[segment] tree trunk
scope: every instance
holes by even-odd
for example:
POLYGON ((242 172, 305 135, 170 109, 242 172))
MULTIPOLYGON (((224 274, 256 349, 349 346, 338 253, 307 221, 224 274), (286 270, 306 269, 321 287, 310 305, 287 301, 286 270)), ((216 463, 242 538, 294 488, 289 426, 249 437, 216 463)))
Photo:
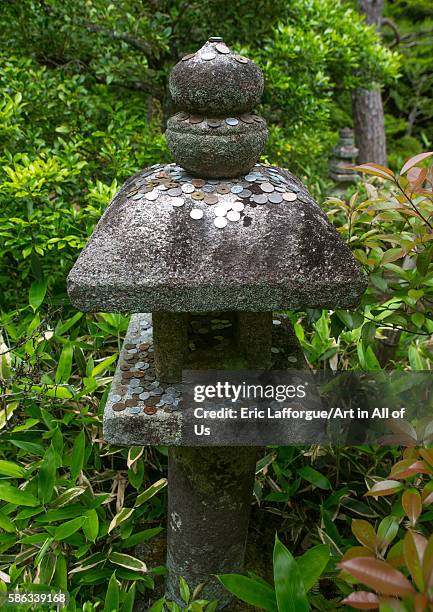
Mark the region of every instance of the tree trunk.
MULTIPOLYGON (((371 90, 360 88, 354 91, 353 102, 354 125, 356 141, 359 150, 358 163, 373 162, 387 166, 386 142, 384 126, 384 117, 381 93, 379 87, 374 85, 371 90)), ((365 16, 366 22, 380 30, 383 10, 384 0, 359 0, 359 9, 365 16)))
POLYGON ((358 163, 374 162, 383 166, 387 166, 386 140, 384 126, 384 117, 381 93, 379 89, 373 89, 369 90, 361 88, 357 88, 355 92, 353 100, 353 106, 354 124, 356 143, 359 150, 358 159, 358 163))

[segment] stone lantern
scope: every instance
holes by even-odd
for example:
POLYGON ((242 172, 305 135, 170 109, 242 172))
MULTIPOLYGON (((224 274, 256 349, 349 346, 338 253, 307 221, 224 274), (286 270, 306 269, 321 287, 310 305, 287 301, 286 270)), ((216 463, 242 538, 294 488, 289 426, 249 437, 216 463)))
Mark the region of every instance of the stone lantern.
POLYGON ((329 164, 329 176, 337 184, 340 191, 344 192, 348 187, 359 179, 359 175, 351 167, 356 161, 359 151, 355 146, 353 130, 349 128, 342 128, 339 133, 339 140, 337 144, 333 149, 333 157, 329 164))
POLYGON ((257 163, 267 139, 266 121, 251 110, 260 100, 264 79, 257 64, 233 52, 218 38, 211 38, 198 52, 183 57, 170 74, 170 90, 179 112, 169 120, 166 137, 176 163, 157 164, 138 172, 126 181, 103 215, 68 277, 68 291, 73 304, 83 311, 133 312, 105 408, 103 437, 111 443, 121 445, 169 445, 167 595, 179 601, 178 582, 182 575, 192 588, 204 582, 203 598, 217 598, 223 608, 231 598, 213 577, 214 574, 242 571, 258 444, 296 442, 296 431, 264 431, 260 442, 240 436, 196 437, 184 427, 182 370, 239 368, 264 370, 303 366, 303 356, 287 317, 272 311, 310 307, 345 308, 355 305, 366 287, 366 280, 350 252, 302 183, 287 170, 257 163))

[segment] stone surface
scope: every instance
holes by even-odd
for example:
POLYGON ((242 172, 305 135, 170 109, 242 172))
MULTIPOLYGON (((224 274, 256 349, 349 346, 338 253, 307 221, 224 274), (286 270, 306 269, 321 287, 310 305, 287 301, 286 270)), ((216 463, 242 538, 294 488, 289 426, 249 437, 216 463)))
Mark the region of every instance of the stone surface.
MULTIPOLYGON (((139 313, 132 316, 104 410, 103 429, 104 439, 112 444, 130 446, 152 445, 177 446, 254 446, 258 447, 268 444, 286 445, 304 443, 318 443, 324 432, 319 422, 297 422, 296 427, 289 421, 267 422, 265 428, 262 421, 248 425, 229 420, 214 422, 212 436, 198 436, 193 432, 191 409, 183 401, 182 393, 177 407, 165 405, 163 398, 170 383, 157 382, 156 389, 163 387, 153 399, 158 401, 154 414, 146 414, 144 410, 148 402, 134 394, 133 379, 122 384, 122 364, 127 362, 129 346, 142 346, 143 341, 153 351, 152 315, 139 313), (117 405, 134 398, 134 402, 120 411, 112 409, 117 405)), ((271 361, 266 364, 274 370, 308 370, 302 350, 287 316, 275 314, 271 325, 272 343, 271 361)), ((234 347, 226 346, 222 352, 211 348, 210 343, 206 338, 206 356, 201 350, 189 351, 184 363, 185 368, 196 370, 210 368, 221 370, 232 368, 239 350, 237 343, 234 347)), ((250 328, 251 344, 253 349, 267 340, 267 327, 269 312, 257 315, 260 322, 257 341, 254 330, 250 328)), ((158 380, 152 360, 147 356, 149 367, 143 371, 147 379, 142 385, 158 380)), ((243 369, 264 366, 251 360, 258 356, 253 354, 243 362, 236 361, 236 367, 243 369)), ((139 371, 143 360, 139 355, 137 364, 133 363, 128 371, 139 371)), ((243 321, 252 320, 252 313, 241 313, 243 321)))
POLYGON ((241 573, 243 569, 256 463, 257 448, 226 448, 172 448, 169 452, 168 529, 167 574, 166 594, 182 605, 179 590, 179 577, 184 577, 192 590, 200 584, 205 584, 199 596, 207 600, 219 599, 219 609, 226 607, 233 597, 218 581, 215 574, 241 573))
POLYGON ((224 120, 219 128, 209 127, 205 119, 200 124, 191 124, 186 121, 179 120, 178 114, 168 120, 166 135, 168 146, 176 162, 195 175, 210 177, 235 177, 250 170, 262 153, 268 137, 266 122, 246 124, 239 119, 237 125, 233 126, 227 125, 224 120))
POLYGON ((194 54, 189 60, 178 62, 172 70, 169 79, 169 86, 171 95, 175 104, 179 109, 209 116, 231 116, 251 110, 259 101, 263 91, 264 81, 262 72, 258 65, 248 59, 243 63, 237 62, 235 53, 222 54, 218 52, 217 47, 218 43, 208 41, 205 45, 194 54), (215 55, 214 59, 208 60, 202 58, 210 53, 215 55))
MULTIPOLYGON (((296 196, 295 201, 257 206, 246 204, 241 221, 219 229, 213 223, 215 216, 213 207, 185 196, 185 205, 175 209, 168 191, 159 192, 155 201, 127 199, 127 195, 135 181, 147 173, 143 171, 125 183, 100 220, 89 242, 79 257, 68 277, 68 290, 72 303, 82 311, 131 312, 164 311, 193 312, 221 310, 265 311, 311 307, 343 308, 355 306, 366 286, 366 277, 326 216, 299 180, 286 170, 278 169, 277 173, 296 196), (197 221, 189 217, 192 207, 203 211, 203 218, 197 221)), ((230 193, 219 197, 220 202, 241 200, 230 193)), ((254 168, 259 172, 264 166, 258 165, 254 168)), ((213 184, 214 189, 224 181, 213 184)))

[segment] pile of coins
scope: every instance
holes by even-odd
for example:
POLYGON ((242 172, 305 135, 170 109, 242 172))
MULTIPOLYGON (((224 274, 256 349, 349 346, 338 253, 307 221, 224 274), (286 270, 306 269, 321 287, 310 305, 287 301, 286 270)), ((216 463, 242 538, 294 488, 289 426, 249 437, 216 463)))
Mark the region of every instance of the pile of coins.
POLYGON ((187 120, 189 124, 204 124, 211 128, 215 129, 226 125, 232 127, 239 125, 241 123, 248 124, 261 123, 265 123, 264 119, 258 115, 250 114, 243 114, 238 117, 216 118, 207 118, 197 115, 190 114, 186 112, 180 112, 173 117, 182 122, 187 120))
POLYGON ((308 202, 310 197, 295 181, 288 178, 277 168, 258 164, 246 175, 231 180, 194 178, 181 167, 175 164, 155 165, 139 174, 127 186, 126 198, 134 202, 153 202, 166 195, 173 208, 188 207, 190 217, 194 220, 204 219, 204 209, 193 206, 195 202, 202 202, 212 208, 214 226, 220 230, 230 223, 242 221, 245 227, 251 225, 252 219, 248 215, 248 209, 258 206, 287 204, 298 200, 308 202))
POLYGON ((158 381, 155 369, 152 329, 151 323, 142 315, 137 314, 129 328, 127 337, 120 356, 118 371, 115 376, 108 399, 113 411, 118 412, 126 411, 130 414, 145 414, 149 416, 155 415, 159 409, 169 412, 175 411, 180 408, 182 389, 181 385, 163 384, 158 381))

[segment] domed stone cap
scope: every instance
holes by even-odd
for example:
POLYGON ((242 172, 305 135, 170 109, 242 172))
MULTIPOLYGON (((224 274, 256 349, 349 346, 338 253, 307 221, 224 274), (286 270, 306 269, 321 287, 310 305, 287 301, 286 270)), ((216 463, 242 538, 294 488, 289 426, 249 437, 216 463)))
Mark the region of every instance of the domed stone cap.
POLYGON ((226 117, 251 111, 258 103, 263 92, 264 80, 262 72, 258 65, 249 59, 231 52, 221 39, 216 37, 210 39, 205 45, 194 54, 187 55, 172 69, 169 79, 169 89, 174 102, 179 110, 210 116, 226 117))
POLYGON ((235 180, 197 179, 187 175, 181 167, 171 164, 143 170, 126 182, 107 209, 68 277, 68 292, 74 305, 83 311, 127 312, 170 311, 174 312, 243 311, 262 311, 305 308, 346 308, 356 305, 366 287, 366 277, 333 226, 299 180, 286 170, 256 164, 250 173, 235 180))

